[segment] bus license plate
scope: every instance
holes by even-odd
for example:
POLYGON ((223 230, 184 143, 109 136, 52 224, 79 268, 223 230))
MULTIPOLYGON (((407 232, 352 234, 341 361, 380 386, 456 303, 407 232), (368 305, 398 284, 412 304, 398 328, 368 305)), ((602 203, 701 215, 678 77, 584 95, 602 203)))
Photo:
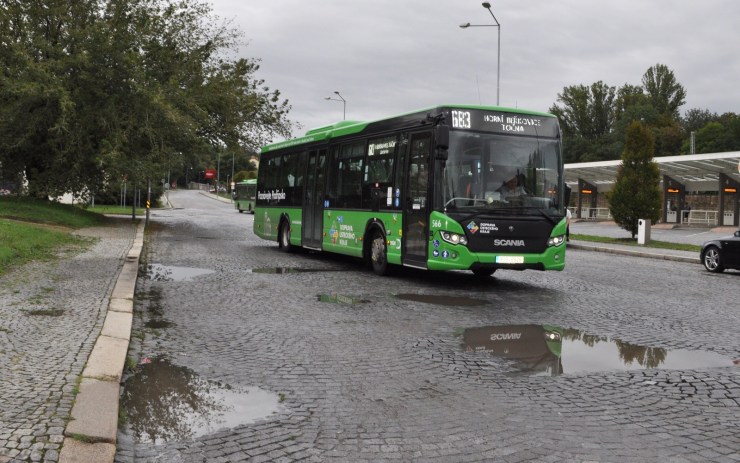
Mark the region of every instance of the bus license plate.
POLYGON ((496 259, 496 263, 507 264, 523 264, 524 262, 524 256, 497 256, 496 259))

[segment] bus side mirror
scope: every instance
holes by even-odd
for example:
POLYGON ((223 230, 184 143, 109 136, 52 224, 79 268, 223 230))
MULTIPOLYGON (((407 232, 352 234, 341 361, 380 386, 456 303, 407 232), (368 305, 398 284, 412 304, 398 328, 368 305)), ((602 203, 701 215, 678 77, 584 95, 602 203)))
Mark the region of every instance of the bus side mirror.
POLYGON ((564 207, 569 208, 572 189, 566 185, 565 184, 564 193, 564 203, 565 201, 564 207))
POLYGON ((435 127, 434 132, 436 148, 439 150, 447 150, 449 146, 449 137, 450 135, 449 126, 440 124, 435 127))
POLYGON ((434 129, 435 144, 436 150, 436 159, 441 160, 447 160, 448 158, 449 137, 450 133, 449 126, 445 125, 437 124, 434 129))

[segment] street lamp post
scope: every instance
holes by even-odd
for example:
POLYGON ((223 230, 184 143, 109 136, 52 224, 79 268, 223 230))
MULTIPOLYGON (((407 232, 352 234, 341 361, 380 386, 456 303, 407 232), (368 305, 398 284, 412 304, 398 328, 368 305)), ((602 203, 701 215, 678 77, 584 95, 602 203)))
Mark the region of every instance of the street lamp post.
POLYGON ((470 27, 496 27, 498 32, 497 43, 497 94, 496 105, 498 106, 500 102, 499 98, 500 92, 500 55, 501 33, 501 26, 499 22, 496 18, 491 9, 491 4, 488 2, 483 2, 482 6, 488 10, 494 20, 495 24, 478 25, 474 25, 469 23, 461 24, 459 27, 464 29, 470 27))
POLYGON ((325 97, 325 100, 337 101, 341 101, 343 104, 343 120, 346 120, 346 100, 342 97, 338 91, 334 91, 334 95, 335 94, 340 98, 338 99, 329 97, 325 97))

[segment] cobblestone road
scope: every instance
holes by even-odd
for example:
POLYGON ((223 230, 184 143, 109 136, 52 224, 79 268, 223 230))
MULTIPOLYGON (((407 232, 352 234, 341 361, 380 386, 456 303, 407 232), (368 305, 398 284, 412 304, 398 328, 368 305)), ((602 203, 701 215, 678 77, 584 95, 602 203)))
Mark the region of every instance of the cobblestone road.
POLYGON ((119 272, 123 257, 132 244, 136 229, 130 220, 122 219, 107 226, 86 229, 78 234, 94 239, 88 249, 54 262, 29 264, 5 274, 0 280, 0 461, 58 461, 65 426, 69 418, 77 382, 103 324, 109 296, 119 272))
MULTIPOLYGON (((131 358, 165 359, 214 384, 235 389, 255 386, 280 396, 278 412, 256 422, 235 424, 220 431, 194 438, 142 439, 129 424, 120 431, 117 461, 455 461, 585 461, 646 462, 740 461, 740 371, 730 360, 740 358, 739 272, 711 275, 699 265, 580 251, 569 252, 566 272, 500 271, 489 282, 479 282, 469 273, 427 273, 403 269, 391 278, 378 278, 356 261, 311 253, 282 254, 275 244, 256 239, 250 230, 253 218, 198 192, 173 192, 174 209, 155 213, 142 258, 150 264, 209 270, 214 272, 181 281, 139 278, 131 358), (522 324, 555 325, 639 345, 665 349, 714 352, 730 359, 726 367, 687 370, 645 369, 542 376, 512 375, 509 362, 462 348, 460 334, 464 328, 522 324), (326 303, 317 296, 339 294, 351 303, 326 303), (278 273, 284 268, 316 271, 278 273), (441 304, 410 300, 428 298, 441 304), (161 325, 146 325, 156 320, 168 322, 161 325)), ((175 412, 164 419, 179 423, 175 412)))

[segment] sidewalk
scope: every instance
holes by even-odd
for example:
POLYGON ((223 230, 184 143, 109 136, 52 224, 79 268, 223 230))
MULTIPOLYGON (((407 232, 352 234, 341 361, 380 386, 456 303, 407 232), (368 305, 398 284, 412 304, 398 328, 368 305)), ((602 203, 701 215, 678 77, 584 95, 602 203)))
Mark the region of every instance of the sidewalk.
POLYGON ((698 252, 652 248, 645 246, 639 246, 623 245, 607 243, 600 243, 571 240, 567 245, 567 249, 573 249, 593 251, 637 257, 641 257, 668 260, 680 262, 699 264, 701 263, 698 252))
POLYGON ((145 221, 140 219, 132 246, 127 252, 121 269, 110 297, 104 324, 83 370, 78 392, 71 413, 71 418, 64 432, 65 437, 59 459, 59 463, 106 462, 113 463, 115 456, 119 414, 120 385, 130 340, 133 317, 134 296, 140 257, 144 242, 145 221))
POLYGON ((138 271, 138 262, 143 242, 143 221, 133 222, 125 217, 104 225, 78 230, 74 234, 96 240, 85 249, 49 262, 35 261, 12 270, 0 277, 0 387, 0 463, 29 461, 94 462, 113 461, 118 420, 119 382, 130 335, 134 287, 138 271))

